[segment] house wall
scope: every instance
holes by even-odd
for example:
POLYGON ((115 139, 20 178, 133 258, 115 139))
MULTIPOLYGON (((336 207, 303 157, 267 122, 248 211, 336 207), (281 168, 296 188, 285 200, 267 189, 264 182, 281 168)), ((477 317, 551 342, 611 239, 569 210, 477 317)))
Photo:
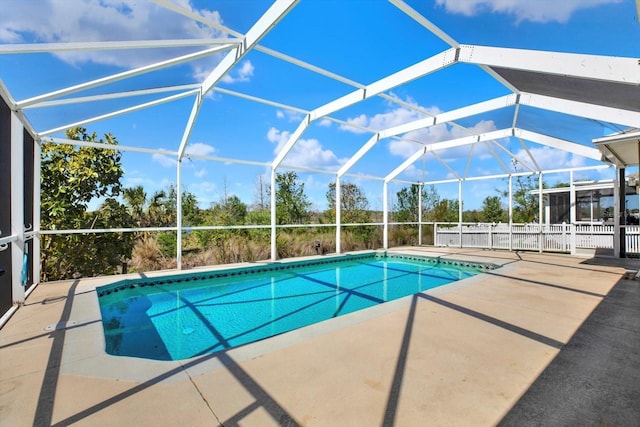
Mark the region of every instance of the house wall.
MULTIPOLYGON (((34 158, 35 152, 34 137, 21 125, 15 126, 17 118, 5 101, 0 96, 0 237, 9 237, 12 233, 12 222, 16 222, 12 215, 12 203, 21 203, 23 214, 21 218, 25 231, 33 230, 34 225, 34 186, 35 182, 34 165, 34 158), (12 150, 22 150, 23 164, 18 168, 12 166, 12 154, 17 154, 12 150), (12 185, 19 185, 23 182, 23 197, 12 201, 12 185), (16 170, 22 170, 22 176, 14 174, 16 170), (17 136, 11 133, 18 131, 17 136)), ((16 277, 14 266, 22 266, 24 257, 18 256, 16 260, 15 242, 9 242, 5 250, 0 250, 0 269, 4 271, 0 277, 0 316, 6 313, 12 306, 15 300, 23 298, 23 292, 16 280, 21 281, 21 277, 16 277), (20 292, 19 296, 14 294, 17 288, 20 292)), ((39 281, 34 276, 34 260, 32 255, 34 251, 34 241, 30 238, 24 244, 27 261, 28 279, 25 284, 25 290, 39 281)), ((25 236, 19 235, 20 242, 25 236)), ((20 222, 16 226, 20 230, 20 222)))
MULTIPOLYGON (((0 237, 5 237, 11 234, 11 127, 11 110, 1 97, 0 100, 0 237)), ((12 306, 12 276, 11 253, 11 243, 7 249, 0 251, 0 269, 5 270, 0 279, 0 315, 5 313, 12 306)))

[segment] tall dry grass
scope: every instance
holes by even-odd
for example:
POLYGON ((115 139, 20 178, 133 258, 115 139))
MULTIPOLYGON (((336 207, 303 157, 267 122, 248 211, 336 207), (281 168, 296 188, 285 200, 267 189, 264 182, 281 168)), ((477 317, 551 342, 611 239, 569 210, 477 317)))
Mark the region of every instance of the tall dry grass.
MULTIPOLYGON (((270 235, 268 231, 248 233, 243 231, 228 230, 223 233, 213 234, 207 238, 190 234, 183 236, 183 245, 182 266, 186 269, 211 265, 261 261, 270 259, 271 253, 270 235)), ((279 229, 276 241, 277 258, 281 259, 335 253, 336 249, 336 241, 335 228, 307 228, 279 229)), ((144 235, 136 241, 129 267, 133 271, 149 271, 176 268, 176 257, 162 255, 167 252, 158 241, 158 237, 150 233, 144 235)), ((382 228, 378 226, 356 226, 343 228, 341 234, 341 248, 343 252, 376 249, 382 247, 382 228)), ((412 242, 411 231, 395 228, 390 231, 390 243, 395 244, 408 244, 412 242)))

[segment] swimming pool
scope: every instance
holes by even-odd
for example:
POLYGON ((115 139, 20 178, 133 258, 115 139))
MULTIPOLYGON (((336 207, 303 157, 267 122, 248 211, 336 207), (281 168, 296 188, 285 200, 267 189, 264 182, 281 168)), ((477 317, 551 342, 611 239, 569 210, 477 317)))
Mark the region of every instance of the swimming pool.
POLYGON ((276 263, 250 267, 177 275, 151 279, 126 280, 97 288, 107 353, 114 355, 129 356, 161 360, 178 360, 232 348, 276 335, 322 321, 467 278, 494 267, 490 264, 472 263, 415 256, 380 253, 368 253, 359 255, 328 257, 313 261, 276 263))

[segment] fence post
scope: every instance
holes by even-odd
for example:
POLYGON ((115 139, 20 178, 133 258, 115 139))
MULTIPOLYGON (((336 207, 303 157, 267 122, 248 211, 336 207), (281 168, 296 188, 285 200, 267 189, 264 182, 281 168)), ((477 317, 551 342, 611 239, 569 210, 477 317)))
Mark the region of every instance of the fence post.
POLYGON ((509 227, 509 251, 513 251, 513 225, 511 221, 510 220, 509 227))
POLYGON ((435 221, 433 225, 434 246, 439 246, 438 241, 438 237, 437 232, 438 234, 437 228, 437 224, 435 221))
POLYGON ((492 241, 492 229, 494 225, 495 224, 489 224, 488 241, 489 249, 491 249, 493 248, 492 241))
POLYGON ((543 227, 542 223, 539 223, 538 225, 539 231, 538 229, 539 235, 539 240, 538 238, 539 248, 539 253, 542 253, 544 249, 543 245, 544 241, 543 231, 543 227))

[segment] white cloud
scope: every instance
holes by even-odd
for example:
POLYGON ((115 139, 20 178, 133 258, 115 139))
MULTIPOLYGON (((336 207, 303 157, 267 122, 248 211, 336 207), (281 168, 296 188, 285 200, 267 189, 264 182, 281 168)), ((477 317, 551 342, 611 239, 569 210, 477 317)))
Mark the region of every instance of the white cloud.
MULTIPOLYGON (((423 173, 422 169, 417 167, 413 164, 412 164, 404 170, 402 174, 407 178, 421 180, 423 177, 423 173)), ((428 171, 425 170, 424 177, 428 176, 428 171)))
POLYGON ((158 184, 154 180, 145 176, 136 176, 128 177, 126 174, 123 181, 123 186, 126 188, 136 187, 137 186, 142 186, 146 188, 149 187, 154 187, 158 184))
MULTIPOLYGON (((584 158, 565 151, 559 150, 546 146, 540 146, 531 148, 530 147, 529 151, 540 167, 544 170, 554 169, 560 164, 568 168, 573 168, 587 165, 584 158)), ((523 149, 514 154, 517 156, 525 160, 531 159, 523 149)))
MULTIPOLYGON (((412 131, 402 135, 407 140, 390 140, 387 146, 391 155, 407 158, 419 150, 422 144, 429 144, 437 142, 460 138, 464 136, 496 130, 495 122, 491 121, 481 120, 472 127, 468 128, 455 127, 447 124, 442 124, 412 131)), ((389 104, 397 107, 384 113, 380 113, 370 117, 364 114, 348 119, 347 122, 357 126, 380 130, 389 128, 424 118, 424 114, 408 108, 400 107, 390 102, 389 104)), ((469 152, 469 146, 467 146, 444 150, 438 154, 448 159, 461 157, 469 152)), ((409 103, 426 111, 431 115, 436 115, 442 112, 437 106, 426 107, 420 106, 414 99, 407 98, 403 101, 409 103)), ((340 129, 355 133, 364 133, 364 131, 341 124, 340 129)), ((475 150, 475 155, 486 155, 486 149, 485 145, 479 145, 475 150)))
MULTIPOLYGON (((332 150, 324 149, 321 143, 316 139, 299 139, 291 150, 287 155, 284 161, 285 164, 312 168, 336 168, 348 160, 338 158, 332 150)), ((290 132, 286 131, 281 131, 273 127, 267 132, 267 138, 270 142, 275 143, 274 154, 278 154, 283 148, 290 136, 290 132)))
POLYGON ((318 122, 318 124, 319 126, 324 127, 331 127, 332 123, 331 120, 327 119, 323 119, 318 122))
POLYGON ((367 127, 369 123, 369 119, 364 113, 354 118, 347 118, 346 122, 356 127, 345 125, 340 125, 340 129, 346 131, 356 133, 366 133, 366 131, 357 128, 367 127))
MULTIPOLYGON (((341 125, 339 129, 346 131, 356 133, 365 133, 366 131, 356 128, 359 127, 364 127, 376 130, 380 130, 417 120, 426 116, 414 110, 402 107, 398 107, 384 113, 378 113, 371 117, 364 114, 352 118, 348 118, 346 122, 357 127, 353 127, 346 125, 341 125)), ((437 114, 440 110, 433 107, 427 110, 432 114, 437 114)))
POLYGON ((486 11, 511 15, 515 16, 517 23, 527 21, 543 23, 553 21, 563 23, 568 21, 573 13, 581 9, 586 9, 605 4, 619 3, 623 0, 564 0, 560 1, 554 0, 436 0, 436 4, 445 8, 447 12, 452 13, 462 14, 466 16, 473 16, 486 11))
POLYGON ((202 208, 206 208, 210 207, 211 203, 218 199, 215 183, 207 181, 202 181, 204 182, 193 183, 189 185, 188 191, 195 195, 199 205, 202 208))
MULTIPOLYGON (((482 120, 477 123, 472 127, 468 128, 453 127, 445 124, 439 125, 410 132, 406 134, 406 138, 426 144, 455 139, 470 135, 489 132, 496 129, 495 122, 482 120)), ((409 141, 391 140, 388 145, 389 150, 391 154, 406 158, 413 154, 420 149, 420 145, 409 141)), ((444 159, 455 159, 467 154, 469 150, 469 146, 464 146, 443 150, 438 152, 439 156, 444 159)), ((474 155, 482 156, 487 153, 484 144, 480 144, 474 150, 474 155)))
POLYGON ((156 153, 155 152, 152 156, 152 161, 153 161, 159 164, 163 167, 168 168, 175 168, 176 164, 177 164, 177 160, 175 157, 167 155, 156 153))
POLYGON ((204 177, 207 173, 207 170, 204 168, 203 168, 199 170, 195 172, 194 171, 194 175, 199 178, 200 178, 204 177))
MULTIPOLYGON (((253 75, 255 68, 248 59, 245 61, 241 62, 239 66, 230 70, 227 74, 222 77, 221 81, 225 83, 231 84, 239 82, 245 82, 250 81, 250 79, 253 75)), ((208 58, 194 63, 194 78, 199 81, 204 81, 209 75, 214 67, 217 63, 217 56, 214 62, 208 58)))
POLYGON ((206 156, 209 156, 215 153, 216 149, 212 146, 201 142, 197 142, 189 145, 186 147, 185 152, 187 154, 206 156))
MULTIPOLYGON (((372 116, 361 114, 357 117, 349 118, 345 121, 349 124, 360 127, 364 127, 375 130, 380 130, 392 127, 423 118, 428 115, 417 111, 413 109, 407 108, 388 100, 389 111, 383 113, 379 113, 372 116)), ((439 108, 434 106, 425 108, 409 96, 402 100, 406 103, 422 109, 430 115, 435 115, 441 112, 439 108)), ((356 133, 365 133, 366 131, 346 125, 341 125, 340 129, 346 131, 356 133)), ((396 94, 390 93, 394 98, 401 99, 396 94)))
POLYGON ((282 119, 287 119, 287 121, 292 122, 300 122, 303 118, 304 116, 300 113, 295 111, 289 110, 277 110, 276 113, 277 118, 282 119))
MULTIPOLYGON (((220 81, 231 84, 241 82, 248 82, 251 78, 255 69, 251 61, 247 60, 240 63, 238 67, 234 68, 222 77, 220 81)), ((194 69, 194 75, 196 79, 201 81, 207 78, 213 68, 216 64, 209 61, 201 61, 194 69)))
MULTIPOLYGON (((196 38, 221 38, 227 35, 217 30, 147 1, 127 2, 116 0, 89 1, 83 0, 42 0, 36 1, 4 0, 0 18, 0 42, 18 43, 27 42, 113 41, 118 40, 151 40, 196 38)), ((73 65, 91 63, 129 68, 134 68, 203 49, 193 48, 117 50, 60 52, 56 54, 60 59, 73 65)), ((195 78, 207 75, 220 60, 221 55, 217 54, 191 63, 195 78)), ((180 0, 178 4, 191 12, 196 13, 211 21, 222 24, 223 20, 218 11, 195 8, 190 0, 180 0)), ((253 73, 254 67, 246 60, 228 79, 232 81, 247 81, 253 73)))
MULTIPOLYGON (((206 156, 214 154, 216 150, 213 146, 204 143, 199 142, 188 145, 185 150, 185 154, 198 155, 206 156)), ((168 155, 159 153, 154 153, 151 160, 159 164, 163 167, 170 168, 175 168, 177 161, 176 157, 172 155, 168 155)), ((194 161, 193 159, 188 159, 192 161, 190 162, 184 163, 186 167, 190 165, 195 168, 194 161)))

